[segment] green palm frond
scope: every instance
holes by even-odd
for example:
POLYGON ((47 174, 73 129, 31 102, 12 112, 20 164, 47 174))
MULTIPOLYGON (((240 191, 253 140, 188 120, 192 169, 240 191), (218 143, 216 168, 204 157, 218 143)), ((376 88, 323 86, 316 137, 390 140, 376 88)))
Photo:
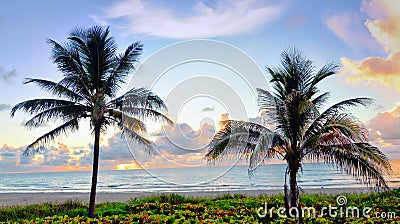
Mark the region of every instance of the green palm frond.
POLYGON ((82 78, 81 75, 68 75, 68 76, 59 81, 58 84, 64 86, 64 87, 69 89, 72 91, 84 96, 86 101, 90 102, 90 96, 94 95, 93 85, 86 80, 85 79, 87 78, 82 78))
POLYGON ((104 82, 107 78, 107 73, 111 72, 112 69, 115 65, 115 54, 117 47, 114 39, 108 35, 109 33, 109 28, 104 29, 100 27, 95 26, 86 30, 86 39, 84 39, 87 49, 87 55, 83 55, 82 59, 89 77, 91 82, 94 86, 95 89, 99 90, 105 87, 104 82))
POLYGON ((293 141, 300 141, 302 138, 303 129, 304 131, 307 127, 307 124, 315 118, 319 114, 318 110, 315 106, 302 92, 298 91, 294 91, 286 97, 284 108, 281 110, 282 116, 286 117, 286 125, 287 125, 286 129, 289 129, 288 136, 293 141))

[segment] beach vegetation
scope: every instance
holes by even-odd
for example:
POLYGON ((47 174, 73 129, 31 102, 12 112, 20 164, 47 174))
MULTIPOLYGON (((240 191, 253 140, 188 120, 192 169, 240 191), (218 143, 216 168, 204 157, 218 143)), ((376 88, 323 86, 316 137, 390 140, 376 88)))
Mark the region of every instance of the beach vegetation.
MULTIPOLYGON (((165 194, 156 196, 134 199, 128 202, 111 202, 99 204, 93 218, 88 217, 86 211, 88 205, 77 201, 73 201, 57 204, 48 203, 23 206, 0 207, 0 222, 11 223, 127 223, 294 223, 296 219, 288 217, 280 217, 275 210, 271 216, 261 217, 257 214, 257 209, 268 203, 269 207, 281 207, 285 204, 283 195, 253 197, 249 196, 239 196, 225 195, 213 198, 200 198, 179 196, 181 201, 177 202, 176 195, 172 196, 165 194)), ((355 216, 342 217, 338 216, 333 217, 328 214, 317 213, 317 217, 304 217, 303 223, 400 223, 400 208, 399 204, 400 196, 400 189, 394 189, 393 191, 367 194, 343 194, 347 199, 346 207, 355 207, 359 208, 370 207, 369 217, 355 216), (387 213, 385 217, 380 216, 387 213)), ((319 212, 322 206, 337 206, 337 195, 305 194, 301 203, 301 207, 313 207, 319 212)))

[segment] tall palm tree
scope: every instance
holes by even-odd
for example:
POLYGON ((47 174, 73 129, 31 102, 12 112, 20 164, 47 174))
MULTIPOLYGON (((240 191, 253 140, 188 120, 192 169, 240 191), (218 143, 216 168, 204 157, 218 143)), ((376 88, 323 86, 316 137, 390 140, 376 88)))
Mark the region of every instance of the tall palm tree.
POLYGON ((262 163, 272 158, 281 158, 288 164, 285 174, 285 204, 287 215, 290 208, 298 206, 299 190, 297 182, 297 176, 301 170, 303 161, 325 162, 347 173, 359 177, 365 184, 374 184, 388 188, 383 174, 390 171, 390 165, 385 155, 377 148, 368 143, 368 132, 361 122, 349 113, 344 111, 347 107, 360 105, 367 106, 374 102, 368 98, 355 98, 342 101, 331 106, 321 112, 321 108, 329 97, 329 92, 318 95, 317 84, 337 71, 338 66, 332 63, 324 66, 319 70, 315 72, 312 61, 303 57, 300 51, 294 49, 282 52, 281 66, 277 68, 267 68, 268 73, 270 74, 274 92, 258 89, 258 103, 261 113, 263 124, 259 124, 243 121, 227 120, 221 122, 222 128, 211 141, 209 150, 206 156, 209 161, 221 159, 232 156, 247 159, 249 163, 249 170, 250 174, 262 163), (286 175, 289 176, 290 197, 287 194, 286 175))
POLYGON ((134 69, 143 49, 143 44, 134 41, 122 54, 116 54, 117 46, 114 39, 109 36, 109 28, 103 28, 96 25, 88 29, 76 29, 70 33, 69 41, 63 45, 51 39, 47 39, 52 48, 52 55, 53 61, 64 76, 59 82, 55 82, 42 79, 30 78, 26 79, 24 83, 34 83, 54 97, 54 98, 28 100, 17 104, 10 110, 13 117, 17 110, 21 110, 34 116, 24 124, 28 127, 37 127, 57 120, 64 122, 59 126, 38 138, 26 148, 25 154, 36 151, 47 145, 61 135, 79 130, 79 122, 83 120, 90 120, 91 130, 94 135, 93 162, 92 179, 88 216, 93 217, 94 211, 98 171, 100 134, 112 125, 120 128, 125 136, 139 144, 145 149, 150 149, 155 145, 141 134, 147 130, 143 119, 152 119, 156 121, 172 122, 169 118, 162 113, 166 111, 165 103, 151 91, 144 88, 134 88, 117 98, 117 94, 128 75, 134 69))

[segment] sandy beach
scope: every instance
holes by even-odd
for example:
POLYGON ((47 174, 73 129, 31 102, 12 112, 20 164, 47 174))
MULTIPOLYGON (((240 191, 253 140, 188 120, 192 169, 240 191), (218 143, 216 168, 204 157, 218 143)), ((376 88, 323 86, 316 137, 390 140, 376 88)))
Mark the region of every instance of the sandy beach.
MULTIPOLYGON (((89 200, 89 193, 59 192, 61 193, 45 193, 42 192, 38 193, 0 193, 0 206, 26 205, 50 202, 54 202, 61 203, 70 200, 77 201, 81 201, 85 203, 89 200)), ((269 195, 275 195, 283 193, 283 190, 248 190, 246 191, 219 191, 187 192, 183 192, 175 193, 189 197, 215 197, 228 194, 232 195, 237 194, 250 196, 269 195)), ((105 193, 101 192, 97 194, 96 203, 111 202, 126 202, 134 198, 140 198, 163 194, 158 192, 137 192, 115 193, 105 193)), ((369 193, 374 190, 371 188, 313 188, 311 189, 303 189, 303 194, 318 194, 335 195, 349 193, 369 193)))

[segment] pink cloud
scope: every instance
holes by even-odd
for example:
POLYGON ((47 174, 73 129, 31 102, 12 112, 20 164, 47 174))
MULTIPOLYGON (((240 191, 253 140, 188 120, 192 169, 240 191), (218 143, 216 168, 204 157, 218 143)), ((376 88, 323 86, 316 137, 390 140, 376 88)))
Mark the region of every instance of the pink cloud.
POLYGON ((368 28, 374 38, 384 47, 387 52, 396 52, 400 51, 400 45, 399 41, 400 33, 400 10, 399 12, 400 5, 400 1, 386 0, 374 0, 370 1, 363 1, 362 6, 362 11, 366 12, 372 19, 366 21, 365 24, 368 28))
POLYGON ((325 19, 325 23, 328 28, 338 37, 344 42, 350 46, 354 48, 366 47, 372 49, 376 49, 379 47, 373 39, 369 35, 368 31, 364 25, 360 16, 356 13, 343 13, 341 14, 335 15, 325 19))
POLYGON ((370 134, 372 139, 395 140, 396 140, 400 141, 400 105, 396 105, 392 110, 387 111, 378 113, 376 116, 367 122, 367 126, 370 130, 370 134))
POLYGON ((375 38, 388 53, 387 58, 377 57, 369 57, 359 60, 352 60, 345 57, 341 58, 342 66, 341 73, 347 75, 347 81, 354 83, 364 83, 367 85, 374 85, 379 84, 394 89, 400 93, 400 22, 400 11, 398 10, 400 7, 400 1, 384 0, 374 0, 370 1, 363 1, 361 8, 362 11, 367 13, 370 17, 365 23, 372 37, 375 38))
POLYGON ((346 80, 351 83, 364 83, 367 85, 372 86, 378 84, 384 85, 387 87, 395 89, 396 91, 400 93, 400 52, 395 52, 397 53, 392 54, 386 58, 376 57, 368 57, 359 61, 354 61, 345 57, 341 58, 342 67, 341 72, 343 74, 347 74, 346 80))

